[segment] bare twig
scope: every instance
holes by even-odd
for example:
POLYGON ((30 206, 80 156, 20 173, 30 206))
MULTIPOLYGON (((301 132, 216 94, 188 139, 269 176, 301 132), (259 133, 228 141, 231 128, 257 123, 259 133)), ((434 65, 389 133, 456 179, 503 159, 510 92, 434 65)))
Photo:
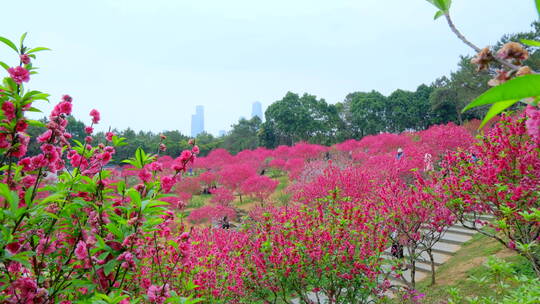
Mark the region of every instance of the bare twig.
MULTIPOLYGON (((470 47, 477 53, 481 52, 481 48, 480 48, 468 40, 457 28, 453 22, 448 12, 447 11, 444 15, 450 28, 455 35, 464 43, 468 46, 470 47)), ((518 70, 520 67, 500 58, 496 57, 497 56, 492 56, 493 60, 502 65, 512 70, 518 70)))

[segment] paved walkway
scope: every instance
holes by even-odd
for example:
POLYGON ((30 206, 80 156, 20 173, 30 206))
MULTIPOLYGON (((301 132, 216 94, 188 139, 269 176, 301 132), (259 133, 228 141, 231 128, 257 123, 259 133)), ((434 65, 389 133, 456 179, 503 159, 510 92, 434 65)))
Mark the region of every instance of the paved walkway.
MULTIPOLYGON (((470 240, 476 232, 468 229, 459 224, 455 224, 444 234, 439 242, 434 245, 433 249, 433 253, 435 265, 435 270, 449 259, 461 248, 462 244, 470 240)), ((431 265, 428 253, 424 251, 416 260, 416 268, 415 281, 418 282, 426 278, 431 276, 431 265)), ((409 269, 403 272, 403 279, 390 278, 393 285, 406 285, 411 283, 411 271, 409 269)), ((391 259, 390 249, 387 249, 384 255, 388 258, 391 259)), ((405 248, 405 255, 409 254, 405 248)))

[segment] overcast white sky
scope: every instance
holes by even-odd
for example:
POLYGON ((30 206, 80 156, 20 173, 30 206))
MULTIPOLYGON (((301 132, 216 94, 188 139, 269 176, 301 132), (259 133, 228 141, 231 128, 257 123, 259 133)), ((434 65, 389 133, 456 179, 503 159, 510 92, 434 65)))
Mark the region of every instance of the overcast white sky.
MULTIPOLYGON (((398 88, 413 90, 422 83, 428 83, 454 69, 460 54, 473 54, 449 30, 443 19, 432 21, 436 9, 424 0, 229 0, 101 0, 83 1, 29 0, 25 1, 3 1, 0 22, 0 35, 16 41, 22 32, 28 31, 28 44, 51 47, 54 52, 40 53, 36 64, 41 67, 40 74, 33 77, 29 87, 51 93, 54 104, 64 92, 74 96, 76 118, 89 122, 88 113, 94 107, 102 112, 101 130, 111 127, 158 131, 177 129, 189 135, 191 114, 195 112, 195 105, 205 105, 206 130, 215 134, 221 129, 228 129, 241 116, 250 117, 252 101, 261 101, 264 109, 289 91, 314 94, 332 103, 340 101, 350 92, 376 90, 387 94, 398 88)), ((495 43, 505 33, 529 30, 536 16, 532 0, 454 0, 452 12, 457 25, 471 40, 481 46, 495 43)), ((14 66, 17 58, 0 46, 0 60, 14 66)), ((52 106, 41 105, 48 111, 52 106)))

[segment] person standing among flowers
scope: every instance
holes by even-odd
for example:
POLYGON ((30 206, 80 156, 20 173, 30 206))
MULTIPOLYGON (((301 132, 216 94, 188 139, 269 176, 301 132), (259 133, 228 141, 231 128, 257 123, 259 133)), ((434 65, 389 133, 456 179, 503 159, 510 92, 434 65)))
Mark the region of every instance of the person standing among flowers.
POLYGON ((433 171, 434 169, 433 165, 432 156, 430 153, 426 153, 424 157, 424 172, 433 171))
POLYGON ((397 151, 396 158, 397 160, 401 160, 404 156, 404 153, 402 148, 400 146, 397 151))

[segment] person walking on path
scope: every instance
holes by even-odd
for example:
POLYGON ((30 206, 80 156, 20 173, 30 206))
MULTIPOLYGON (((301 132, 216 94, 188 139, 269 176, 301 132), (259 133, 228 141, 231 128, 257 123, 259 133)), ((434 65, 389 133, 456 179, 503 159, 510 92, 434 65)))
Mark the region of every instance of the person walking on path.
POLYGON ((393 231, 391 235, 392 240, 391 253, 394 258, 398 259, 402 259, 404 256, 404 247, 400 242, 399 235, 397 231, 393 231))
POLYGON ((224 216, 222 220, 221 226, 223 226, 220 228, 225 229, 230 229, 230 224, 228 220, 228 217, 226 216, 224 216))

